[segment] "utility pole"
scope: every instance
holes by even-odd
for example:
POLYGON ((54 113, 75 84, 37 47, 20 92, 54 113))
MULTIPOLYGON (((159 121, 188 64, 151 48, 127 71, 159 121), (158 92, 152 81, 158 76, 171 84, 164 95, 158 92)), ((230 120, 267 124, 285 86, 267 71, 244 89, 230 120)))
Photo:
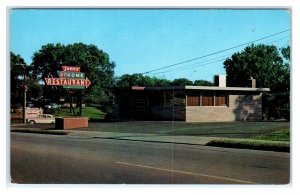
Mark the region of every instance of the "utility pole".
POLYGON ((17 64, 21 66, 22 66, 23 70, 23 97, 24 95, 23 100, 23 123, 26 124, 26 93, 27 89, 26 82, 26 65, 24 64, 17 64))
POLYGON ((27 89, 26 82, 26 70, 24 66, 24 78, 23 76, 24 80, 24 84, 23 82, 24 88, 24 95, 23 110, 23 123, 26 124, 26 93, 27 89))

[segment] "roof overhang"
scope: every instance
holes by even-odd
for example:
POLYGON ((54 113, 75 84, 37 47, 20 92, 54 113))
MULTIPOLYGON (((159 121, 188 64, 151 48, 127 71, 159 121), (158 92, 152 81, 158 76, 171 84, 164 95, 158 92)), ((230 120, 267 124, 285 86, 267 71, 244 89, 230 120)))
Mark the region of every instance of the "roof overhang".
POLYGON ((254 91, 263 92, 269 92, 270 90, 270 88, 259 88, 235 87, 226 87, 208 86, 170 86, 168 87, 147 87, 144 89, 149 90, 204 90, 221 91, 243 91, 256 92, 254 91))

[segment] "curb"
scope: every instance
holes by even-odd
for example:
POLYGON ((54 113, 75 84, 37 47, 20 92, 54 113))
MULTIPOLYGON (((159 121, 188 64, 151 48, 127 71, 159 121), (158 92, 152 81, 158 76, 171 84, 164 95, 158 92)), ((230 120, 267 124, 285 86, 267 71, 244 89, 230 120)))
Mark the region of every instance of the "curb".
POLYGON ((190 145, 194 145, 205 146, 205 144, 195 143, 180 142, 164 141, 155 140, 151 140, 131 139, 122 138, 106 137, 108 138, 100 137, 93 137, 91 138, 100 139, 106 139, 119 140, 128 141, 137 142, 141 142, 158 143, 175 144, 190 145))
POLYGON ((228 148, 247 149, 259 150, 268 151, 285 152, 289 153, 290 151, 290 143, 288 142, 265 141, 258 140, 260 141, 252 140, 243 140, 237 139, 239 140, 229 139, 223 139, 221 140, 213 140, 204 145, 207 146, 221 147, 228 148))
POLYGON ((60 135, 68 135, 69 133, 61 131, 51 130, 11 130, 11 132, 26 133, 30 133, 41 134, 45 134, 60 135))

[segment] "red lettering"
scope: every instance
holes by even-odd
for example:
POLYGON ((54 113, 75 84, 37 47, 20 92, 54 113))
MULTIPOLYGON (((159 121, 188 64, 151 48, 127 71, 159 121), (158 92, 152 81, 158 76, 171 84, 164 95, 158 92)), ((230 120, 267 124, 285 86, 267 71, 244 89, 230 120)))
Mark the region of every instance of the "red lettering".
POLYGON ((85 79, 80 79, 64 78, 45 78, 45 81, 46 85, 55 85, 72 86, 84 86, 88 87, 91 83, 87 78, 85 79))
POLYGON ((45 78, 46 83, 47 85, 51 85, 51 79, 49 78, 45 78))
POLYGON ((62 66, 62 70, 65 71, 69 71, 80 72, 80 67, 72 66, 62 66))

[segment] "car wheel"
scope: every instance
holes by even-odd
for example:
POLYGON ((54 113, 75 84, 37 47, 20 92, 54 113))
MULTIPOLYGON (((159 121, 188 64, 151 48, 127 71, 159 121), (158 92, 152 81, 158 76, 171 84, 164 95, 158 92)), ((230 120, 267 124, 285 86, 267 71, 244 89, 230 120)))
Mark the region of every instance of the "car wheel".
POLYGON ((35 124, 35 121, 32 120, 28 123, 31 124, 35 124))

